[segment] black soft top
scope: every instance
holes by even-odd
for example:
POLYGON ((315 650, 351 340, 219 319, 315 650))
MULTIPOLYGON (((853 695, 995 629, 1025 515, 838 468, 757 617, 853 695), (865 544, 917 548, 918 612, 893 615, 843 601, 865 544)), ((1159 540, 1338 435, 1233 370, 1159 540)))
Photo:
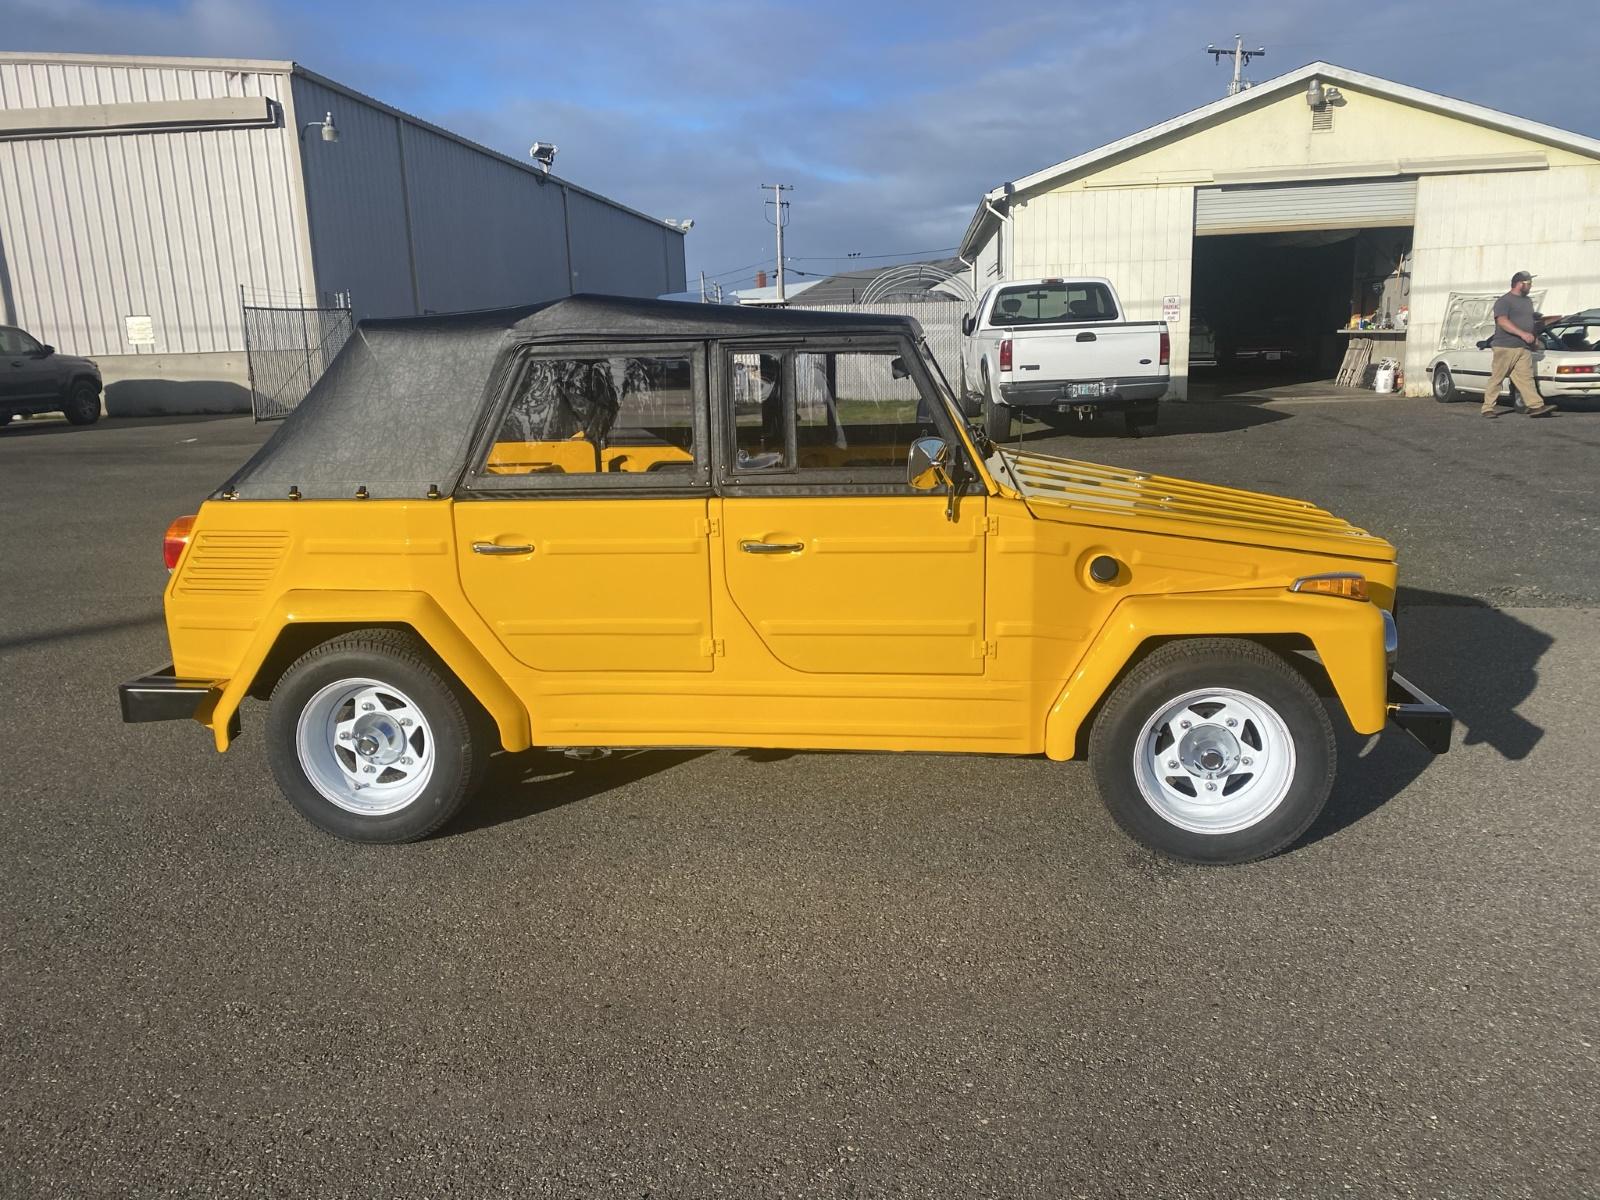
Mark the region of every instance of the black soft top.
POLYGON ((373 498, 417 498, 452 492, 464 470, 475 430, 512 346, 527 343, 674 340, 682 341, 823 334, 921 334, 914 318, 697 304, 596 295, 579 295, 538 305, 408 318, 363 320, 321 378, 273 436, 216 493, 244 499, 285 499, 293 487, 305 499, 352 498, 361 487, 373 498))

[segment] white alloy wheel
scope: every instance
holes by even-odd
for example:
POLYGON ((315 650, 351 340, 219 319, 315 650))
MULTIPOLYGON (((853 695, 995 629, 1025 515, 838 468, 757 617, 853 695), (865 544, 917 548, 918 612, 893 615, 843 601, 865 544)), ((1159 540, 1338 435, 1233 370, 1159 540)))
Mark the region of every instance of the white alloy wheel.
POLYGON ((1191 690, 1163 705, 1147 720, 1134 743, 1133 764, 1136 784, 1146 803, 1166 822, 1196 834, 1221 835, 1248 829, 1269 817, 1281 805, 1295 778, 1296 748, 1286 722, 1270 704, 1246 692, 1225 688, 1191 690))
POLYGON ((385 816, 407 808, 424 792, 433 774, 436 759, 434 733, 418 704, 392 684, 369 678, 346 678, 325 685, 300 709, 295 732, 296 751, 304 776, 325 799, 344 811, 367 817, 385 816))

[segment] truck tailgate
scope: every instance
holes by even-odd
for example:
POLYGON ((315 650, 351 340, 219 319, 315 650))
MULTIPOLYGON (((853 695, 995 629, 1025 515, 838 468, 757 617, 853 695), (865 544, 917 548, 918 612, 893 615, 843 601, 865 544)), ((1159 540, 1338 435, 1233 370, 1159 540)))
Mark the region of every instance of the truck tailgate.
POLYGON ((1013 370, 1007 380, 1021 384, 1051 380, 1093 380, 1120 377, 1157 375, 1162 372, 1159 363, 1161 324, 1154 322, 1078 324, 1013 331, 1013 370))

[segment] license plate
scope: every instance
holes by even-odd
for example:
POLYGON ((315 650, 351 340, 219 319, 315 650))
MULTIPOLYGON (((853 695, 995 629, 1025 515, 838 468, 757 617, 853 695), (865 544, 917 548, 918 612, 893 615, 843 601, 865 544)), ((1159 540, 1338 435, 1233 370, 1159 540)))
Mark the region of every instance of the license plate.
POLYGON ((1080 383, 1069 385, 1067 389, 1067 395, 1074 398, 1091 397, 1097 397, 1105 395, 1105 384, 1101 382, 1093 382, 1091 383, 1080 383))
POLYGON ((1281 353, 1276 351, 1266 351, 1263 356, 1266 361, 1279 361, 1281 358, 1281 353))

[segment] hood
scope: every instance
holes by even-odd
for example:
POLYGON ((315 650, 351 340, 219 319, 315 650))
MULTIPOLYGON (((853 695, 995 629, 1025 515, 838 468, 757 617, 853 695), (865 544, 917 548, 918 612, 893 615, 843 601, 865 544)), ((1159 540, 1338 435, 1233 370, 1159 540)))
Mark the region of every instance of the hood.
POLYGON ((1396 550, 1387 540, 1359 528, 1308 502, 1021 451, 998 449, 987 464, 998 478, 1015 486, 1035 518, 1116 526, 1140 531, 1393 562, 1396 550))
POLYGON ((56 352, 51 356, 62 363, 74 366, 84 366, 92 368, 97 372, 99 371, 98 364, 93 360, 87 357, 56 352))

